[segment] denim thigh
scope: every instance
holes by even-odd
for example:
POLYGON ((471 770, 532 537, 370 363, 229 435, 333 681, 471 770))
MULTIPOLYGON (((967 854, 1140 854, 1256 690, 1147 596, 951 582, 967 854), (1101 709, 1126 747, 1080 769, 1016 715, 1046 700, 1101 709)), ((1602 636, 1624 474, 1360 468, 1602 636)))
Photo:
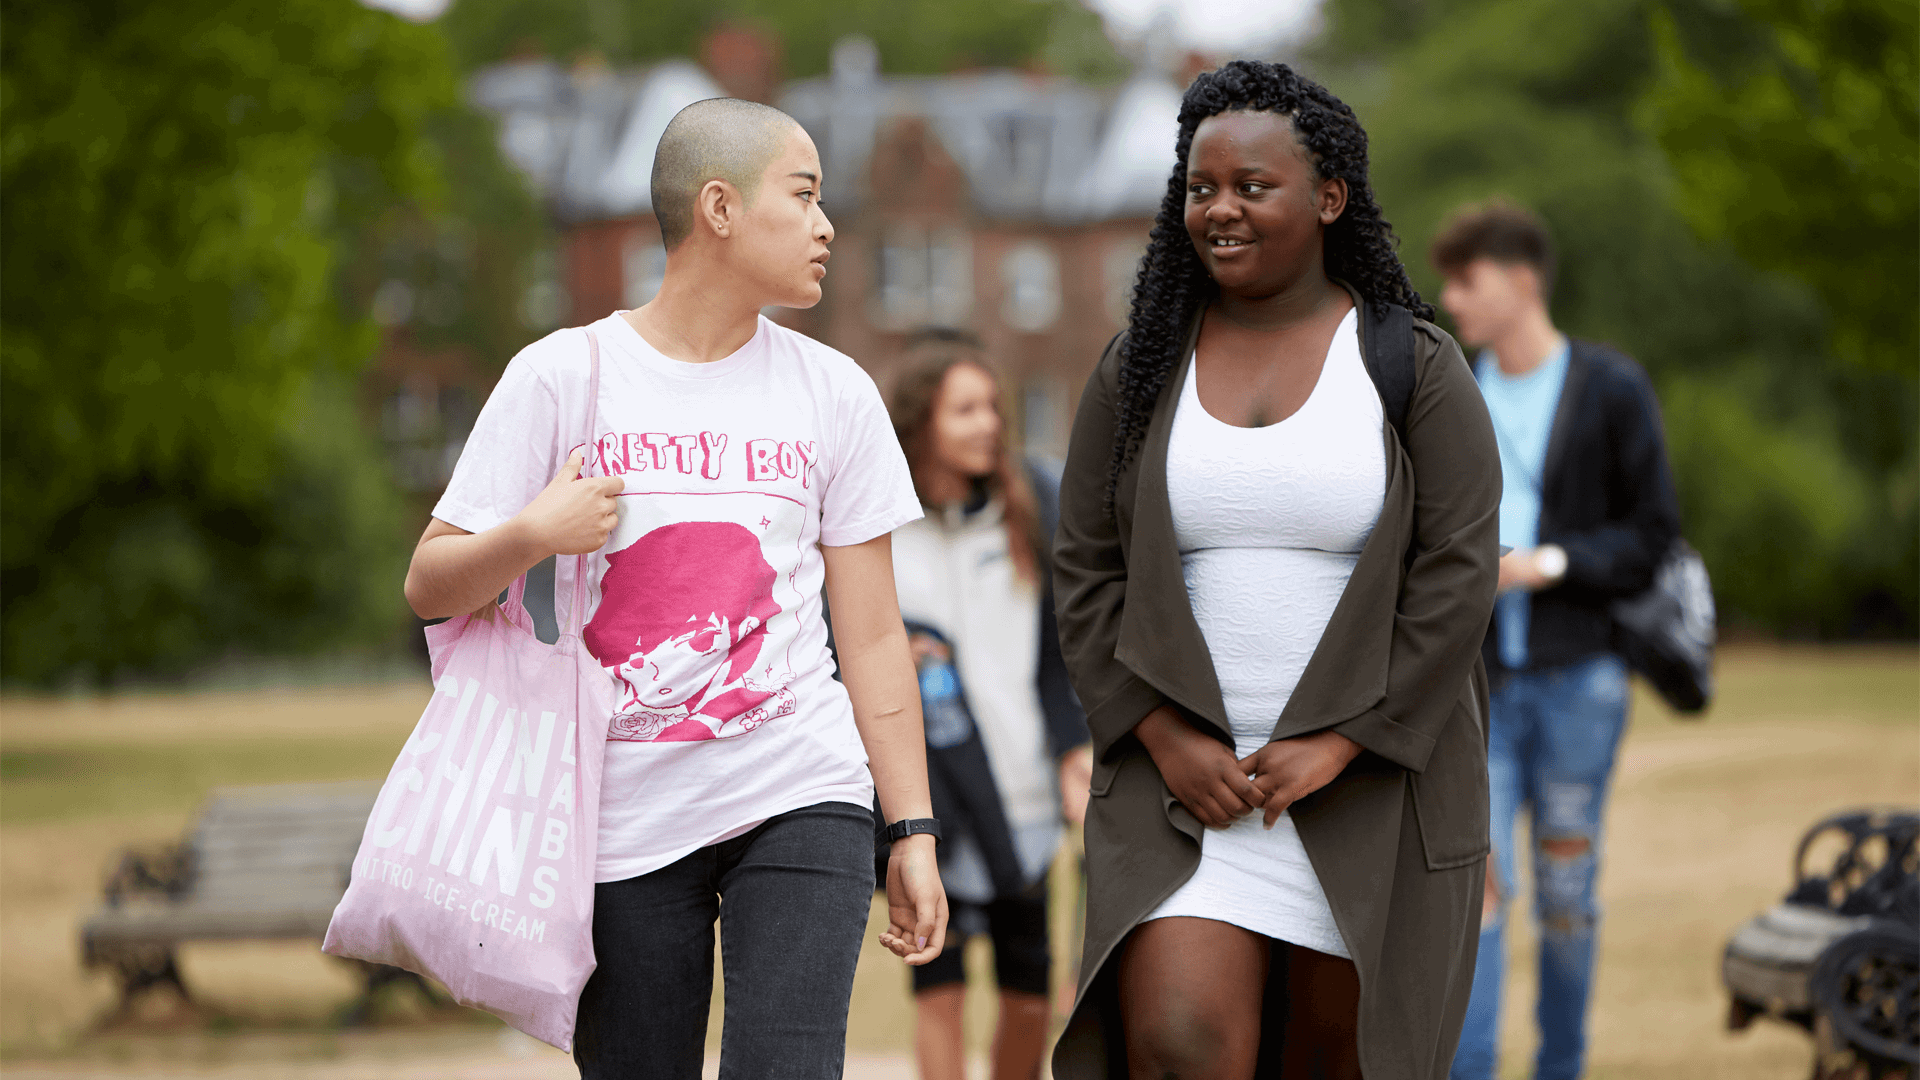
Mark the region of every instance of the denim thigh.
POLYGON ((1489 814, 1493 864, 1501 900, 1516 894, 1516 863, 1514 851, 1514 830, 1518 812, 1529 800, 1529 777, 1537 718, 1528 673, 1517 673, 1504 678, 1490 699, 1488 760, 1489 782, 1489 814))
POLYGON ((847 1016, 856 966, 868 920, 874 888, 873 818, 868 807, 829 801, 781 815, 745 835, 719 845, 722 955, 725 995, 720 1077, 724 1080, 837 1080, 844 1068, 847 1016))
POLYGON ((1546 838, 1583 839, 1597 852, 1604 804, 1628 712, 1629 681, 1627 668, 1617 656, 1605 655, 1562 667, 1512 674, 1501 681, 1490 702, 1489 749, 1490 812, 1497 877, 1504 898, 1516 894, 1513 825, 1522 807, 1529 807, 1535 850, 1546 838))
POLYGON ((843 1069, 847 1008, 873 887, 873 828, 870 808, 832 801, 778 815, 741 836, 699 849, 675 863, 646 875, 596 886, 594 941, 598 966, 582 994, 573 1050, 583 1080, 696 1080, 702 1073, 713 982, 714 923, 720 921, 726 991, 721 1077, 838 1078, 843 1069))
POLYGON ((1604 808, 1628 712, 1629 682, 1626 666, 1617 657, 1604 656, 1550 671, 1536 686, 1538 723, 1529 774, 1534 842, 1539 861, 1536 868, 1537 904, 1543 918, 1590 922, 1596 913, 1591 889, 1601 847, 1604 808), (1572 855, 1550 856, 1542 846, 1556 841, 1576 841, 1583 849, 1572 855))
POLYGON ((584 1080, 696 1080, 701 1074, 713 982, 714 922, 720 906, 715 887, 716 847, 704 847, 666 867, 638 877, 596 885, 592 936, 598 965, 583 991, 578 1011, 573 1053, 584 1080))

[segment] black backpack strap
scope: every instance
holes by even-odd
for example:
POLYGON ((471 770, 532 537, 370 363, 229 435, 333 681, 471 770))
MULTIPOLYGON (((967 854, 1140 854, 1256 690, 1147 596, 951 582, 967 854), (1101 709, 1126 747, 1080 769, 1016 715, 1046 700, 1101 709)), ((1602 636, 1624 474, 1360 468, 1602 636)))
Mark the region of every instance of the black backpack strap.
POLYGON ((1368 302, 1365 306, 1366 331, 1363 341, 1363 361, 1382 401, 1385 417, 1404 445, 1406 439, 1406 422, 1415 383, 1413 352, 1414 317, 1407 308, 1394 304, 1368 302))

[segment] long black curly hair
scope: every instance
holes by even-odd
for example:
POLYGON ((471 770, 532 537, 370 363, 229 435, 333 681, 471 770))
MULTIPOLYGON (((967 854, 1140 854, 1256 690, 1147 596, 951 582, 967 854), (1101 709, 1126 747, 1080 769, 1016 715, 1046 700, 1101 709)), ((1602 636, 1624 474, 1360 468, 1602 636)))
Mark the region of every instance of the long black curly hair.
POLYGON ((1368 302, 1397 304, 1430 321, 1435 313, 1413 288, 1396 253, 1398 241, 1375 200, 1368 179, 1367 136, 1351 109, 1325 88, 1284 65, 1238 59, 1197 77, 1184 94, 1180 111, 1175 163, 1136 278, 1126 334, 1120 339, 1115 426, 1106 497, 1110 508, 1121 471, 1144 436, 1158 397, 1181 358, 1185 332, 1196 311, 1214 297, 1215 286, 1191 243, 1184 221, 1189 151, 1197 128, 1206 118, 1233 110, 1266 111, 1288 116, 1298 139, 1313 158, 1317 179, 1344 179, 1349 193, 1344 213, 1324 230, 1324 259, 1327 275, 1349 282, 1368 302))

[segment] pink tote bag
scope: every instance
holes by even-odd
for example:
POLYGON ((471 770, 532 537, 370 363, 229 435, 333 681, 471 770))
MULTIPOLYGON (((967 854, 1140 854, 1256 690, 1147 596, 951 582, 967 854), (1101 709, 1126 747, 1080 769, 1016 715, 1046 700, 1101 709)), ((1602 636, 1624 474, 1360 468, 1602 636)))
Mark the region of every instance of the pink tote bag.
MULTIPOLYGON (((577 556, 572 598, 560 638, 551 647, 538 639, 523 603, 525 575, 512 583, 506 602, 426 628, 435 693, 382 786, 322 948, 326 953, 404 968, 442 982, 460 1003, 495 1014, 517 1029, 563 1050, 570 1050, 580 992, 595 967, 591 933, 602 761, 613 700, 612 681, 580 641, 587 556, 577 556)), ((599 379, 598 342, 588 330, 591 372, 582 442, 589 442, 599 379)))

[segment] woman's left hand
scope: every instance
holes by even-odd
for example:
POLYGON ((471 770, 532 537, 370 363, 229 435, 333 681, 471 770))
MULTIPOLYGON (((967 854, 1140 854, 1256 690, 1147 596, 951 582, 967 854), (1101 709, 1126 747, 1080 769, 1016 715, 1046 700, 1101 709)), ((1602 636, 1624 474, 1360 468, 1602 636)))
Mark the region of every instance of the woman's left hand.
POLYGON ((920 833, 894 842, 889 853, 886 888, 889 925, 879 938, 880 943, 911 966, 922 965, 938 957, 943 948, 949 913, 948 903, 938 871, 934 837, 920 833))
POLYGON ((1349 738, 1332 731, 1319 732, 1271 742, 1238 763, 1249 776, 1254 786, 1266 796, 1264 826, 1270 829, 1289 804, 1327 786, 1363 749, 1349 738))

